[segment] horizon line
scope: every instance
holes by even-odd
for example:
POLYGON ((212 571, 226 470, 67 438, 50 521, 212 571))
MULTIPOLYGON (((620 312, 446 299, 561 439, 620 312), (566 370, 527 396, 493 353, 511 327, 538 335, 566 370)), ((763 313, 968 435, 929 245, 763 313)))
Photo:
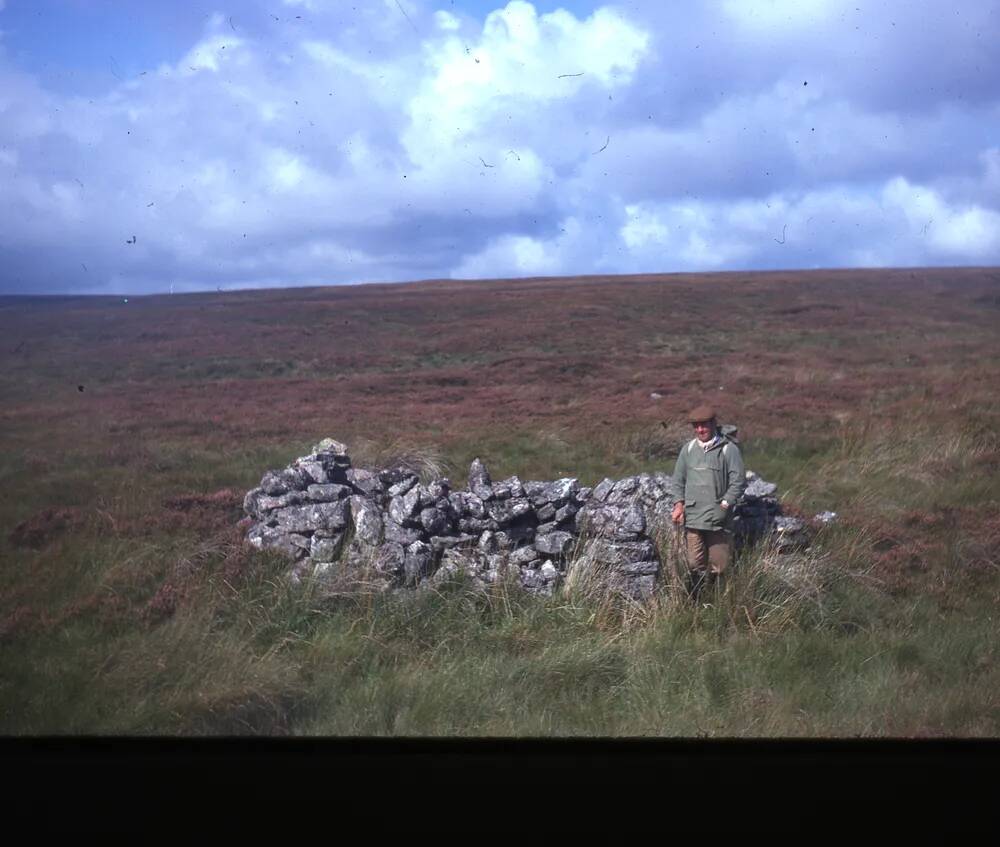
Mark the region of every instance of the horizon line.
POLYGON ((368 280, 356 282, 294 285, 275 285, 220 287, 177 292, 171 290, 137 293, 116 292, 102 293, 87 292, 45 293, 0 293, 0 301, 11 299, 74 299, 176 297, 186 297, 195 295, 274 291, 297 291, 367 286, 409 286, 456 283, 472 285, 505 282, 521 283, 574 280, 585 281, 602 280, 636 280, 669 277, 714 277, 737 274, 758 276, 794 273, 799 274, 838 273, 880 273, 954 270, 959 271, 1000 271, 1000 265, 930 265, 904 266, 867 267, 863 266, 806 268, 797 267, 762 269, 735 269, 704 271, 656 271, 629 273, 606 273, 485 277, 431 277, 406 280, 368 280))

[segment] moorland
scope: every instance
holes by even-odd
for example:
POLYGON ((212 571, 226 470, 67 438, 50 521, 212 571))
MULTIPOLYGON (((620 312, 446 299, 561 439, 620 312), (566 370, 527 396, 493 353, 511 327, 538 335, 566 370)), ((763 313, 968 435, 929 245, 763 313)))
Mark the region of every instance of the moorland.
POLYGON ((467 736, 996 736, 1000 730, 1000 672, 997 665, 1000 547, 1000 268, 910 268, 461 281, 120 297, 0 297, 0 732, 7 734, 221 734, 467 736), (506 588, 481 595, 458 586, 404 598, 360 593, 328 598, 282 579, 282 561, 241 543, 242 497, 267 469, 284 466, 326 436, 346 443, 358 467, 404 460, 462 485, 471 459, 480 455, 496 478, 550 479, 571 474, 586 484, 648 470, 671 470, 688 408, 706 399, 739 428, 747 467, 776 483, 787 511, 807 517, 830 509, 839 519, 818 531, 809 552, 818 578, 809 593, 785 590, 759 566, 768 551, 745 550, 723 595, 697 607, 668 594, 644 608, 583 596, 530 597, 506 588))

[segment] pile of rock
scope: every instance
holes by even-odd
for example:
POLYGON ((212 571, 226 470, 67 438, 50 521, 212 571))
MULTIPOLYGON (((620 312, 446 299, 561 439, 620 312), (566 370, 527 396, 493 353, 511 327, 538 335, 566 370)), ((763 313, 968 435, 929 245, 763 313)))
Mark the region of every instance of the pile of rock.
MULTIPOLYGON (((369 579, 379 589, 434 585, 460 574, 481 587, 507 579, 534 593, 551 594, 573 563, 585 563, 601 575, 605 585, 634 598, 651 595, 662 567, 653 536, 668 525, 674 502, 667 473, 642 474, 618 480, 605 479, 592 488, 581 486, 576 478, 522 482, 516 475, 495 483, 479 458, 472 462, 466 488, 456 490, 445 477, 422 484, 417 473, 403 465, 386 469, 354 468, 344 445, 327 438, 285 469, 265 473, 259 486, 246 495, 243 507, 252 520, 247 539, 256 548, 277 550, 293 561, 291 576, 315 575, 332 580, 340 577, 369 579)), ((756 538, 772 529, 781 516, 773 485, 753 476, 744 502, 735 509, 739 538, 756 538)))
MULTIPOLYGON (((747 487, 734 515, 734 532, 737 544, 746 544, 755 542, 769 535, 778 553, 800 551, 810 544, 809 527, 804 519, 793 516, 782 516, 780 503, 776 495, 777 485, 762 479, 751 471, 747 471, 747 487)), ((814 519, 820 523, 827 523, 836 518, 835 512, 823 512, 814 519)))
POLYGON ((733 531, 739 543, 752 543, 772 531, 775 519, 781 514, 780 504, 776 495, 777 485, 764 480, 751 471, 747 471, 747 485, 741 502, 734 516, 733 531))

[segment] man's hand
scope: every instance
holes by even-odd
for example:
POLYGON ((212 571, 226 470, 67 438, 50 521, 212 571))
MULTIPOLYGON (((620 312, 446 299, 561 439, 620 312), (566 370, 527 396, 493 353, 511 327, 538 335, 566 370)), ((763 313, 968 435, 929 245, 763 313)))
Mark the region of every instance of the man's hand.
POLYGON ((684 504, 682 501, 678 501, 673 508, 672 513, 672 519, 675 524, 679 524, 683 523, 684 517, 684 504))

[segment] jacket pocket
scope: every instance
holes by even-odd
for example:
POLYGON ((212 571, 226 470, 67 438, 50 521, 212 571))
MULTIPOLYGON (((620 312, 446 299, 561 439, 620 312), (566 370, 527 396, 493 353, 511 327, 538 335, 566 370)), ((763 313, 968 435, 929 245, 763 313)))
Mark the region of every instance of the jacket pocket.
POLYGON ((702 483, 690 486, 686 495, 686 500, 690 499, 691 504, 700 503, 706 508, 710 508, 712 504, 718 502, 714 487, 711 483, 700 482, 702 483))
POLYGON ((716 515, 716 519, 718 526, 722 529, 728 529, 732 524, 732 506, 728 509, 723 509, 721 505, 715 504, 714 508, 716 515))

